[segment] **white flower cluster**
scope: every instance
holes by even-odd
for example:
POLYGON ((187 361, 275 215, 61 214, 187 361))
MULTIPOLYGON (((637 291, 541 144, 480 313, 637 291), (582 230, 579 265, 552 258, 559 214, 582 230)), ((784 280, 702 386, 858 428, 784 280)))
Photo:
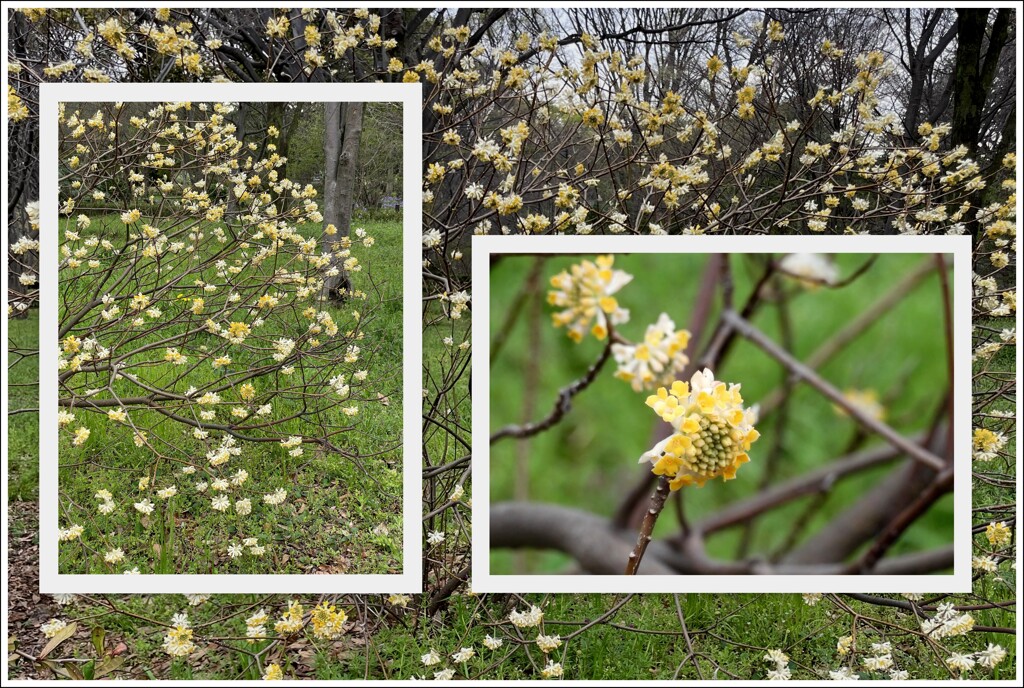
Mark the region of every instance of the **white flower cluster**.
POLYGON ((941 639, 946 637, 966 635, 975 625, 975 619, 968 613, 959 613, 951 602, 938 605, 935 615, 921 622, 921 631, 935 639, 941 639))

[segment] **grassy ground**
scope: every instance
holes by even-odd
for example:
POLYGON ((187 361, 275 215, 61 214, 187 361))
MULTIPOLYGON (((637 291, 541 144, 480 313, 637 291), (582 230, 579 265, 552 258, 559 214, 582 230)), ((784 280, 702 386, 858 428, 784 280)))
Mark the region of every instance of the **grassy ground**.
MULTIPOLYGON (((700 672, 687 660, 688 646, 680 631, 676 601, 672 595, 635 595, 612 617, 595 625, 553 654, 564 665, 567 679, 630 679, 765 678, 767 664, 761 658, 768 647, 788 652, 795 678, 808 678, 851 662, 835 655, 836 639, 852 632, 849 617, 828 612, 830 605, 807 606, 797 594, 755 595, 688 595, 678 596, 694 651, 700 654, 700 672)), ((434 668, 424 668, 419 657, 433 648, 445 656, 462 647, 475 647, 478 654, 464 667, 469 676, 495 680, 536 679, 545 658, 531 645, 510 652, 510 638, 499 652, 488 650, 481 644, 486 634, 500 634, 490 623, 506 617, 510 608, 536 603, 545 610, 544 633, 567 636, 589 620, 598 619, 623 598, 619 596, 582 594, 578 595, 527 595, 520 600, 503 600, 503 596, 455 596, 446 610, 428 621, 409 614, 378 629, 368 645, 355 631, 332 643, 314 643, 303 637, 290 645, 282 663, 286 676, 323 680, 431 678, 434 668)), ((111 647, 124 637, 132 650, 119 677, 173 679, 259 679, 259 674, 244 655, 211 645, 187 661, 167 658, 160 646, 161 632, 147 623, 147 619, 164 619, 188 606, 181 595, 127 597, 118 601, 124 614, 89 618, 89 611, 99 611, 83 601, 71 613, 83 618, 76 638, 62 646, 60 656, 95 657, 90 641, 95 629, 102 629, 111 647)), ((242 620, 221 621, 224 610, 267 606, 279 600, 258 595, 219 595, 216 607, 210 603, 187 609, 195 624, 213 623, 208 630, 227 636, 238 634, 242 620)), ((901 635, 892 633, 894 662, 916 679, 944 677, 930 653, 901 635)), ((1010 657, 991 676, 1004 679, 1012 674, 1012 643, 995 633, 973 633, 969 637, 946 640, 943 644, 952 650, 972 651, 992 641, 1009 647, 1010 657)), ((883 622, 915 625, 907 613, 896 610, 869 608, 864 613, 883 622)), ((1014 625, 1012 610, 976 611, 979 624, 1014 625)), ((860 642, 884 640, 867 622, 858 628, 860 642)), ((39 651, 25 633, 13 637, 16 647, 39 651)), ((23 662, 13 670, 25 672, 29 665, 23 662)), ((245 649, 259 652, 260 643, 245 649)), ((862 678, 885 678, 863 673, 862 678)))
MULTIPOLYGON (((357 243, 354 249, 365 269, 353 275, 355 288, 369 292, 369 303, 381 299, 374 318, 365 320, 365 350, 374 352, 358 365, 369 370, 375 391, 388 400, 362 404, 358 424, 342 438, 345 447, 367 456, 360 461, 376 482, 348 458, 309 451, 299 459, 288 457, 275 443, 246 446, 242 466, 249 472, 248 486, 258 496, 284 486, 291 498, 261 517, 256 532, 230 515, 210 511, 207 496, 183 492, 173 499, 174 507, 159 518, 114 520, 104 524, 104 540, 86 544, 103 551, 116 546, 133 555, 127 562, 145 572, 207 573, 224 570, 236 573, 274 572, 391 573, 401 570, 402 501, 401 454, 402 400, 400 366, 402 344, 401 225, 382 222, 364 224, 377 243, 370 249, 357 243), (224 538, 256 536, 270 545, 267 558, 246 557, 228 562, 222 553, 224 538)), ((105 438, 108 424, 81 412, 78 419, 93 430, 90 439, 105 450, 84 460, 62 446, 61 487, 65 505, 94 505, 96 489, 110 489, 124 512, 137 492, 137 482, 153 462, 151 456, 124 438, 105 438)), ((34 415, 26 414, 11 419, 11 474, 8 482, 13 497, 30 498, 35 494, 38 475, 34 460, 39 435, 34 415)), ((185 428, 132 412, 133 419, 144 427, 153 422, 152 434, 172 446, 185 449, 198 444, 185 428)), ((62 566, 66 571, 101 573, 110 570, 78 544, 62 546, 62 566)), ((39 323, 34 317, 12 322, 11 340, 33 349, 39 323)), ((12 383, 31 383, 36 375, 34 357, 12 367, 12 383)), ((30 386, 12 392, 12 408, 34 405, 34 388, 30 386)), ((332 309, 342 331, 351 327, 349 309, 332 309)), ((65 512, 68 522, 78 522, 87 515, 65 512)), ((326 422, 342 425, 340 409, 326 422)), ((317 235, 318 227, 301 227, 305 236, 317 235)), ((298 422, 282 431, 302 432, 298 422)), ((289 413, 289 408, 277 408, 275 413, 289 413)))
MULTIPOLYGON (((353 630, 339 641, 315 643, 304 637, 269 659, 281 660, 286 676, 322 679, 402 679, 433 674, 419 662, 422 654, 433 648, 443 655, 471 645, 479 654, 467 664, 471 675, 492 679, 536 678, 544 660, 534 647, 519 648, 503 661, 509 646, 495 654, 482 646, 483 635, 497 632, 491 621, 507 618, 508 610, 531 602, 545 607, 545 632, 564 636, 603 616, 621 596, 582 595, 455 596, 441 612, 429 617, 400 612, 366 639, 353 630)), ((60 610, 47 598, 26 598, 27 620, 11 626, 11 643, 35 656, 46 642, 38 632, 38 624, 53 616, 80 620, 78 633, 52 656, 94 658, 91 640, 95 628, 105 630, 108 652, 123 639, 130 649, 120 677, 178 679, 256 679, 260 674, 243 655, 210 643, 188 661, 169 659, 160 646, 164 630, 148 619, 161 623, 186 608, 194 625, 202 625, 210 635, 236 636, 245 629, 239 616, 224 622, 225 612, 259 606, 280 611, 286 598, 248 595, 220 596, 193 609, 180 594, 116 598, 120 609, 128 614, 96 615, 104 610, 85 600, 60 610)), ((850 633, 850 617, 825 603, 809 608, 798 595, 681 595, 680 599, 695 652, 701 653, 702 678, 727 678, 710 664, 712 660, 740 678, 765 678, 764 648, 778 648, 790 653, 795 677, 803 678, 843 664, 835 652, 836 638, 850 633)), ((556 653, 570 679, 697 679, 697 670, 685 660, 689 648, 680 633, 675 601, 671 595, 635 595, 614 617, 589 628, 556 653)), ((450 336, 454 346, 468 338, 469 320, 440 320, 426 329, 424 337, 425 383, 431 399, 440 388, 449 422, 469 425, 468 375, 459 376, 448 390, 443 374, 446 356, 466 356, 443 341, 450 336)), ((26 436, 35 429, 31 418, 14 416, 11 428, 17 428, 24 456, 18 463, 12 434, 12 470, 8 479, 12 497, 32 495, 35 483, 35 446, 26 436)), ((899 668, 908 670, 913 678, 946 678, 927 649, 908 636, 894 632, 894 658, 899 668)), ((1010 649, 1010 655, 994 674, 976 671, 973 678, 1011 676, 1014 657, 1009 636, 993 633, 974 633, 942 642, 949 650, 973 652, 992 641, 1010 649)), ((454 460, 467 451, 445 433, 427 428, 426 446, 432 465, 454 460)), ((11 543, 24 542, 31 548, 35 525, 31 517, 34 504, 12 512, 11 543)), ((1014 611, 997 609, 973 612, 979 625, 1015 626, 1014 611)), ((913 628, 917 621, 899 610, 862 606, 863 614, 913 628)), ((25 660, 16 660, 11 675, 49 677, 49 672, 37 673, 25 660)), ((11 380, 35 381, 25 364, 11 380)), ((995 583, 986 578, 975 591, 985 597, 995 583)), ((12 559, 33 566, 30 557, 12 549, 12 559)), ((249 652, 261 647, 227 641, 249 652)), ((440 316, 439 308, 430 307, 425 318, 440 316)), ((35 323, 27 322, 17 325, 32 333, 35 323)), ((340 603, 354 617, 353 607, 340 603)))
MULTIPOLYGON (((646 395, 613 378, 614 362, 610 362, 594 384, 575 399, 573 410, 563 422, 519 448, 514 441, 501 442, 491 449, 491 500, 526 499, 563 504, 610 516, 643 470, 634 466, 638 456, 650 447, 657 419, 643 401, 646 395)), ((884 398, 889 423, 904 433, 925 429, 946 390, 942 306, 937 279, 933 273, 885 316, 819 371, 840 388, 874 389, 884 398)), ((499 359, 491 361, 491 428, 524 421, 525 381, 530 365, 538 365, 530 418, 540 418, 548 412, 559 388, 580 376, 597 357, 603 344, 589 338, 577 346, 550 325, 550 308, 543 304, 538 310, 539 324, 531 330, 529 304, 514 328, 509 332, 499 359)), ((635 341, 664 309, 681 328, 688 324, 706 255, 661 256, 640 254, 617 257, 616 266, 636 276, 617 296, 621 305, 631 309, 631 322, 619 329, 635 341)), ((845 289, 808 291, 797 294, 790 306, 793 351, 799 358, 807 356, 904 276, 922 256, 883 255, 865 276, 845 289)), ((865 444, 854 423, 808 386, 799 386, 792 396, 775 482, 801 475, 865 444)), ((691 520, 756 492, 766 467, 764 458, 777 438, 774 417, 757 426, 762 434, 738 480, 724 485, 719 481, 685 494, 691 520)), ((741 340, 715 374, 719 379, 741 383, 746 403, 756 403, 781 384, 784 371, 751 343, 741 340)), ((504 258, 492 271, 491 333, 498 332, 531 267, 533 258, 504 258)), ((946 496, 902 537, 892 552, 918 551, 951 541, 952 495, 946 496)), ((841 482, 805 529, 810 534, 867 491, 889 469, 881 467, 841 482)), ((752 534, 753 552, 771 553, 782 544, 807 500, 801 500, 761 518, 752 534)), ((563 555, 547 552, 530 558, 494 551, 491 571, 509 574, 525 564, 538 572, 557 572, 567 563, 563 555)), ((744 301, 759 270, 747 260, 733 259, 737 302, 744 301)), ((741 530, 732 528, 708 541, 711 555, 728 559, 736 555, 741 530)), ((782 338, 777 309, 768 306, 756 315, 753 322, 777 342, 782 338)), ((550 258, 541 270, 541 300, 546 292, 547 278, 575 261, 570 257, 550 258)), ((867 256, 839 256, 842 275, 850 274, 867 256)), ((659 532, 674 529, 674 519, 662 519, 659 532)))

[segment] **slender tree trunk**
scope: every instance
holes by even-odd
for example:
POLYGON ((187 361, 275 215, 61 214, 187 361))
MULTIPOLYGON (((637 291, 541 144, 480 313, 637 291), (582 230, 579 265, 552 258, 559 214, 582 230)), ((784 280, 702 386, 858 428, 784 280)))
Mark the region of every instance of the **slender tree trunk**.
POLYGON ((354 205, 355 178, 358 166, 360 143, 363 125, 364 103, 349 103, 346 109, 342 135, 341 150, 337 171, 338 179, 339 211, 339 231, 343 225, 345 236, 349 234, 354 205))
MULTIPOLYGON (((952 89, 953 109, 951 142, 954 146, 965 145, 973 158, 978 158, 984 109, 995 76, 1000 55, 1008 39, 1009 10, 999 9, 985 47, 989 9, 957 9, 958 17, 958 39, 952 89)), ((976 247, 980 238, 980 224, 974 218, 968 225, 976 247)), ((979 190, 971 195, 971 206, 978 207, 984 198, 979 190)))
MULTIPOLYGON (((325 159, 324 182, 324 220, 325 226, 330 225, 337 227, 338 217, 337 174, 338 163, 341 147, 341 132, 342 112, 346 104, 335 102, 326 102, 325 107, 324 152, 325 159)), ((333 241, 328 234, 328 243, 333 241)))
MULTIPOLYGON (((355 173, 358 162, 364 107, 363 103, 325 103, 325 135, 324 139, 325 165, 324 183, 325 187, 324 223, 335 227, 335 234, 324 234, 324 245, 334 254, 337 250, 339 240, 349 235, 353 210, 353 202, 355 186, 355 173)), ((324 281, 323 291, 324 297, 337 301, 343 301, 351 284, 340 257, 334 255, 332 266, 339 272, 324 281)))
POLYGON ((953 80, 953 111, 951 140, 954 145, 966 145, 974 156, 977 151, 984 107, 995 76, 1000 55, 1008 39, 1010 10, 1000 9, 997 13, 988 42, 985 46, 989 9, 957 9, 958 17, 958 42, 953 80))
MULTIPOLYGON (((7 225, 8 247, 23 238, 39 240, 39 232, 32 229, 25 208, 27 204, 40 199, 38 169, 38 154, 39 122, 37 109, 25 93, 20 93, 33 115, 16 126, 8 125, 9 136, 5 169, 9 176, 5 176, 5 182, 8 186, 7 225)), ((38 252, 30 251, 18 256, 10 254, 7 275, 8 298, 12 305, 34 303, 27 295, 30 291, 19 282, 22 272, 38 274, 39 267, 38 252)), ((29 60, 29 48, 25 41, 29 33, 25 16, 19 12, 12 12, 9 16, 11 35, 10 54, 21 60, 29 60)), ((28 309, 15 309, 15 317, 28 317, 28 309)))

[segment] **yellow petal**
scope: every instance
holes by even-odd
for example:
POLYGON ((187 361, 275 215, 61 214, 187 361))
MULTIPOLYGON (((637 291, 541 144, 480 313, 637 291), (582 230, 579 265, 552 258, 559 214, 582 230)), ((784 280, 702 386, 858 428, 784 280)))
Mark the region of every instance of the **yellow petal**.
POLYGON ((665 447, 666 451, 679 456, 683 455, 692 445, 692 440, 687 436, 678 434, 674 434, 665 447))
POLYGON ((681 467, 681 462, 679 458, 670 454, 666 454, 659 459, 654 465, 651 472, 656 475, 676 475, 681 467))
POLYGON ((697 401, 702 411, 706 413, 712 410, 715 406, 715 402, 712 396, 706 392, 702 392, 699 393, 697 401))
POLYGON ((669 486, 672 491, 678 490, 682 487, 694 484, 695 480, 693 476, 686 474, 678 476, 670 482, 669 486))
POLYGON ((607 314, 613 313, 618 307, 617 300, 613 297, 605 296, 600 299, 599 304, 602 310, 607 314))

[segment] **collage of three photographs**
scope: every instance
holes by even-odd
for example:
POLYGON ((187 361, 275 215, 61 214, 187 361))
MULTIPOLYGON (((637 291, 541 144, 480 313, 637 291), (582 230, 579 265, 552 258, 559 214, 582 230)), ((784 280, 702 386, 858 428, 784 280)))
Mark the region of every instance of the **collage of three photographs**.
POLYGON ((5 335, 6 603, 9 678, 17 680, 776 680, 1014 680, 1016 648, 1016 281, 1018 12, 1013 8, 869 7, 460 8, 228 7, 57 4, 6 10, 8 277, 5 335))

